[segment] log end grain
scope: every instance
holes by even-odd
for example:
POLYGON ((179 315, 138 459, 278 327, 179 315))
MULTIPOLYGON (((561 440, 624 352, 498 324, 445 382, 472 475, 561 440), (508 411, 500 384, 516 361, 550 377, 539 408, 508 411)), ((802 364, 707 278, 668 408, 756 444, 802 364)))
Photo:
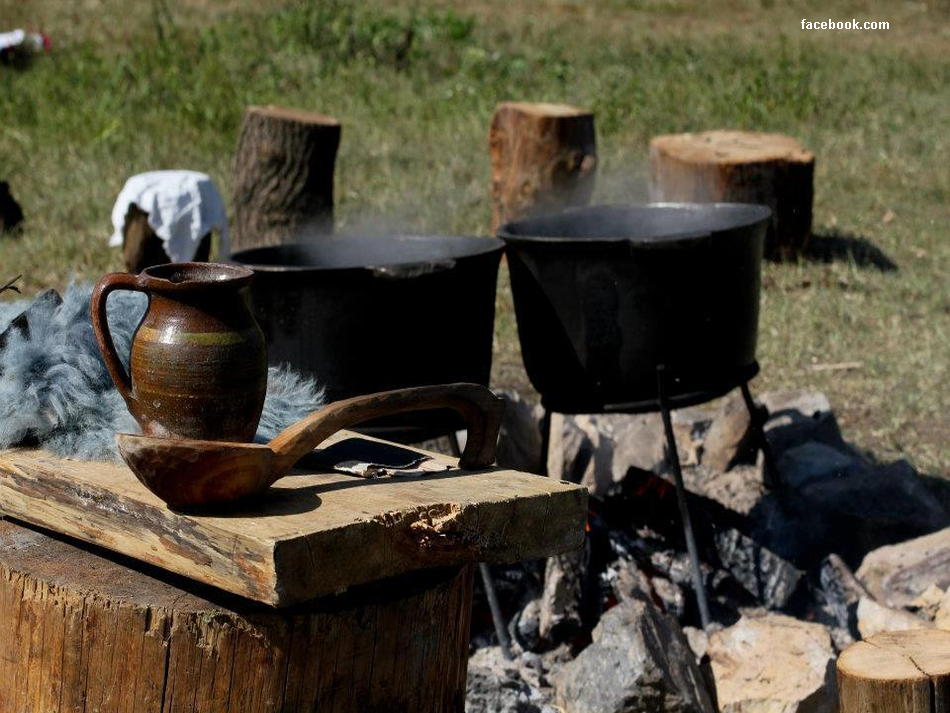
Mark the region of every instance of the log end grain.
POLYGON ((837 663, 837 674, 840 709, 841 713, 877 712, 932 713, 947 710, 950 705, 950 632, 934 629, 921 629, 877 634, 864 641, 855 643, 841 654, 837 663))
POLYGON ((803 252, 811 235, 814 167, 815 157, 797 139, 780 134, 725 130, 657 136, 650 142, 650 196, 653 201, 687 202, 736 202, 764 204, 770 207, 773 214, 766 240, 765 257, 781 260, 795 258, 803 252))

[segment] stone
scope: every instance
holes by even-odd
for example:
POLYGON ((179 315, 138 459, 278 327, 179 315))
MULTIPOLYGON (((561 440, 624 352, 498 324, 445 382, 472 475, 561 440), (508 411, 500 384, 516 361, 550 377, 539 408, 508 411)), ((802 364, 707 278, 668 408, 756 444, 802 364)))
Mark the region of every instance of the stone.
POLYGON ((867 554, 855 574, 872 596, 883 604, 896 608, 909 606, 933 584, 945 590, 950 586, 950 527, 894 545, 883 546, 867 554))
POLYGON ((844 561, 837 554, 831 554, 823 560, 819 566, 819 586, 815 594, 822 611, 832 628, 832 636, 837 649, 842 650, 852 643, 859 636, 856 611, 859 600, 870 595, 844 561))
POLYGON ((818 442, 835 447, 843 446, 844 442, 829 401, 823 393, 814 391, 798 390, 796 391, 766 393, 759 396, 758 401, 767 409, 769 416, 764 428, 766 438, 776 458, 789 448, 808 442, 818 442))
POLYGON ((544 702, 541 692, 531 687, 520 675, 518 661, 507 661, 498 646, 478 649, 469 657, 465 709, 466 713, 544 713, 544 702))
POLYGON ((686 407, 672 412, 671 419, 674 432, 674 436, 681 465, 685 467, 695 466, 699 464, 705 438, 716 414, 714 409, 695 407, 686 407))
POLYGON ((937 611, 934 617, 934 623, 937 628, 950 631, 950 589, 948 589, 938 606, 937 611))
POLYGON ((517 392, 501 391, 497 395, 504 399, 506 405, 499 436, 496 459, 499 466, 532 473, 540 473, 544 462, 541 425, 544 411, 540 405, 529 402, 517 392))
POLYGON ((698 664, 707 656, 709 641, 709 635, 701 628, 687 626, 682 629, 694 654, 698 664))
MULTIPOLYGON (((869 465, 841 476, 809 483, 791 496, 791 507, 809 530, 809 535, 831 546, 847 561, 855 561, 867 552, 882 546, 930 533, 950 525, 950 516, 934 494, 905 460, 881 466, 869 465)), ((926 580, 920 590, 915 592, 911 601, 933 582, 926 580)), ((938 586, 945 587, 950 583, 949 579, 938 586)))
POLYGON ((593 641, 572 661, 566 664, 552 675, 558 705, 567 713, 653 713, 668 712, 713 713, 715 709, 686 637, 674 619, 663 614, 646 598, 623 602, 606 612, 592 634, 593 641))
POLYGON ((724 399, 704 439, 701 460, 704 465, 715 471, 726 471, 736 463, 752 454, 755 448, 751 418, 740 391, 734 390, 730 396, 724 399))
POLYGON ((805 579, 804 572, 742 533, 734 529, 723 529, 714 533, 714 540, 719 556, 719 564, 725 570, 763 607, 774 610, 786 608, 803 586, 805 579))
POLYGON ((861 638, 865 640, 874 635, 883 632, 932 628, 934 624, 902 609, 890 608, 879 603, 868 597, 861 597, 857 606, 857 625, 861 638))
POLYGON ((715 682, 720 713, 831 713, 837 709, 834 676, 835 657, 830 636, 823 626, 772 613, 746 613, 736 624, 709 636, 708 654, 715 682))
POLYGON ((861 469, 863 464, 856 458, 837 449, 819 442, 809 442, 788 449, 778 458, 776 464, 781 484, 785 489, 796 491, 812 483, 827 481, 856 473, 861 469))
POLYGON ((552 413, 551 418, 551 434, 548 452, 548 475, 584 485, 591 494, 603 498, 614 485, 623 481, 631 467, 660 474, 669 471, 667 451, 661 416, 657 413, 636 415, 622 414, 570 415, 552 413))
POLYGON ((575 635, 582 630, 581 603, 585 552, 583 548, 577 551, 565 553, 548 558, 544 575, 544 586, 540 604, 539 625, 539 636, 547 642, 560 642, 575 635))
POLYGON ((684 471, 684 481, 688 490, 715 501, 734 512, 746 516, 750 515, 763 498, 768 494, 764 481, 762 464, 739 464, 724 472, 714 471, 704 465, 684 471))
POLYGON ((908 608, 915 613, 922 617, 930 620, 934 619, 946 592, 935 584, 931 584, 927 589, 910 604, 908 608))
POLYGON ((531 599, 513 618, 509 626, 509 633, 513 641, 518 644, 522 651, 535 651, 541 642, 540 627, 541 599, 531 599))

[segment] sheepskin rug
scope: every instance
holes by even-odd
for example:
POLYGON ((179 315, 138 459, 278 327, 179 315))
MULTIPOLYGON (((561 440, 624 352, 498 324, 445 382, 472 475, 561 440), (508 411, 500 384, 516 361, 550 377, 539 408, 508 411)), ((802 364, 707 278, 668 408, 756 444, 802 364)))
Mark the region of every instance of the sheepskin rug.
MULTIPOLYGON (((0 352, 0 448, 24 444, 37 445, 64 457, 88 460, 113 460, 118 458, 113 436, 118 432, 141 433, 107 372, 94 336, 90 318, 91 284, 71 284, 62 295, 62 304, 40 298, 34 300, 0 301, 0 334, 20 314, 30 307, 28 337, 14 329, 0 352)), ((256 440, 264 442, 323 404, 323 394, 318 385, 286 367, 269 369, 268 389, 256 440)), ((141 293, 117 292, 108 297, 108 320, 117 350, 127 367, 132 336, 146 309, 148 299, 141 293)))

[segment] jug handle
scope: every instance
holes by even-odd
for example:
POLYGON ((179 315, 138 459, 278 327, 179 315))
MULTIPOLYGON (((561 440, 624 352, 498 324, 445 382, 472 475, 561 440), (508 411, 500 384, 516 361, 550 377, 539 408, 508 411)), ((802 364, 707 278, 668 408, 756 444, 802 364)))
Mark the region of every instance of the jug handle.
POLYGON ((138 420, 140 413, 139 402, 133 394, 131 378, 121 362, 109 330, 106 307, 108 295, 115 290, 127 290, 148 293, 141 275, 135 275, 124 273, 109 273, 97 282, 92 294, 91 303, 92 326, 107 369, 118 391, 125 401, 132 415, 138 420))

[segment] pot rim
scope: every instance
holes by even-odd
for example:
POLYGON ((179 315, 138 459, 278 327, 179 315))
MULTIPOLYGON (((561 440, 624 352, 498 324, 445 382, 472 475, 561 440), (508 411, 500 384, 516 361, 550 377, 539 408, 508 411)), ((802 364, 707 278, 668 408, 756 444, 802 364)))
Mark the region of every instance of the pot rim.
POLYGON ((559 213, 552 213, 505 222, 496 233, 507 244, 515 246, 543 245, 549 247, 575 248, 582 244, 584 248, 614 247, 620 244, 629 244, 643 249, 675 247, 695 243, 719 233, 753 227, 767 222, 772 216, 772 209, 762 204, 730 202, 698 203, 694 202, 653 202, 649 203, 612 203, 570 208, 559 213), (681 213, 700 211, 711 213, 728 210, 745 211, 748 215, 745 219, 736 221, 724 227, 664 232, 659 230, 648 236, 605 235, 601 236, 539 235, 510 232, 513 227, 535 220, 556 218, 573 214, 611 210, 632 210, 648 212, 661 211, 675 211, 681 213))
POLYGON ((178 292, 224 288, 231 290, 246 287, 253 281, 254 272, 246 267, 232 264, 208 262, 183 262, 179 263, 165 263, 147 268, 141 272, 139 278, 146 289, 162 292, 178 292))
POLYGON ((408 258, 400 261, 397 254, 393 259, 367 261, 363 264, 342 266, 314 264, 308 265, 278 264, 263 264, 242 258, 247 254, 260 251, 300 248, 317 244, 321 241, 300 241, 246 249, 232 254, 229 259, 255 272, 267 273, 337 272, 352 270, 373 272, 383 268, 407 268, 413 266, 444 264, 455 261, 503 252, 506 244, 497 237, 465 235, 424 234, 397 233, 392 235, 356 235, 336 234, 322 238, 325 242, 333 241, 387 239, 461 239, 475 244, 481 242, 477 249, 458 255, 433 256, 429 259, 408 258))

